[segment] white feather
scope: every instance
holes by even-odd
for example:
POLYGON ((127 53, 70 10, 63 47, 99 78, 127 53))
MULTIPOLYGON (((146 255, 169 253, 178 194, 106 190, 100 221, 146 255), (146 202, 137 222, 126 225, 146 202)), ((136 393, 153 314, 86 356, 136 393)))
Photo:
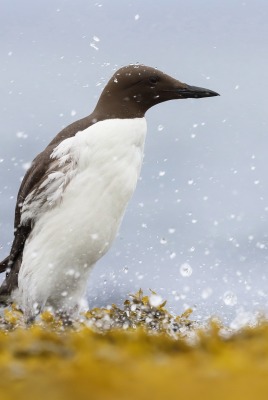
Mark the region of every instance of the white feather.
POLYGON ((51 157, 57 168, 53 171, 49 169, 46 180, 28 196, 23 206, 22 213, 24 222, 28 217, 34 218, 35 223, 24 249, 22 264, 18 278, 18 290, 15 296, 27 316, 31 317, 46 305, 51 305, 69 313, 74 312, 85 292, 88 276, 93 265, 107 252, 115 237, 123 216, 127 204, 135 189, 141 168, 146 130, 146 122, 143 117, 133 119, 118 119, 106 120, 95 124, 83 131, 79 132, 72 138, 62 141, 54 150, 51 157))

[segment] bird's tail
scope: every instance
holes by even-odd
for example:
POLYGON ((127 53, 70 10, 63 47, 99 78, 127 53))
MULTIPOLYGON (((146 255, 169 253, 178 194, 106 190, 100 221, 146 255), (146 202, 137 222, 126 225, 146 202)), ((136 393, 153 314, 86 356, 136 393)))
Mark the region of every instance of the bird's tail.
POLYGON ((11 295, 14 289, 18 288, 18 274, 20 267, 22 259, 22 254, 20 254, 13 263, 9 263, 9 256, 3 260, 0 264, 0 272, 2 272, 6 271, 6 276, 0 288, 0 304, 5 305, 11 304, 12 300, 11 295))
MULTIPOLYGON (((8 304, 8 300, 9 296, 6 292, 5 294, 5 279, 0 288, 0 304, 4 305, 8 304)), ((8 255, 1 263, 0 261, 0 273, 2 273, 6 271, 8 267, 9 257, 8 255)))

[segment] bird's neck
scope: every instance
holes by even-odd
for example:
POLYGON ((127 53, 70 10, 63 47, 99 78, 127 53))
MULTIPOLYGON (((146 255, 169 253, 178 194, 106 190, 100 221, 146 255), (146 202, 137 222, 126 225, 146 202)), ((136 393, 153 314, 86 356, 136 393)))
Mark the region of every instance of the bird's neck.
POLYGON ((98 102, 94 111, 94 116, 95 114, 97 119, 105 117, 105 119, 113 119, 117 118, 122 119, 143 118, 146 110, 143 109, 142 104, 134 101, 127 98, 114 98, 108 94, 103 94, 100 98, 98 102))

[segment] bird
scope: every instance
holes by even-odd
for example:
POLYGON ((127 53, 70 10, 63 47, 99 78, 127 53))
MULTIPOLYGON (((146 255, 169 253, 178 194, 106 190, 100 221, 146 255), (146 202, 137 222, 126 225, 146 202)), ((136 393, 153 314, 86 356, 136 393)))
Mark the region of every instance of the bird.
POLYGON ((101 93, 95 108, 91 114, 70 124, 58 133, 42 152, 36 156, 23 179, 18 193, 15 211, 14 238, 9 255, 0 264, 0 272, 6 272, 5 279, 0 288, 0 303, 6 305, 15 302, 24 315, 26 321, 34 321, 43 310, 49 307, 59 315, 74 320, 79 313, 93 266, 110 248, 117 234, 128 203, 132 196, 136 187, 142 164, 147 127, 145 114, 152 106, 171 100, 212 97, 220 95, 211 90, 186 84, 155 68, 139 64, 130 64, 117 70, 108 82, 101 93))

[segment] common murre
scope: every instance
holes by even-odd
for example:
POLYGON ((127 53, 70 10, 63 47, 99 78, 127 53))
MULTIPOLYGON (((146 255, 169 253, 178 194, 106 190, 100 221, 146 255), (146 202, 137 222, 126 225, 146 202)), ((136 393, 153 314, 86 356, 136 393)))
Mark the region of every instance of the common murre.
POLYGON ((121 222, 125 209, 135 189, 141 168, 146 131, 145 112, 153 106, 167 100, 218 96, 216 92, 206 89, 188 85, 173 78, 156 69, 142 65, 131 65, 118 69, 105 87, 92 114, 71 124, 61 131, 35 159, 26 174, 19 190, 15 212, 14 239, 9 256, 0 263, 0 272, 6 271, 6 278, 0 289, 0 302, 5 303, 15 301, 24 313, 26 320, 32 320, 46 306, 51 306, 59 313, 73 317, 78 312, 80 302, 84 295, 89 274, 95 263, 107 252, 115 237, 121 222))

